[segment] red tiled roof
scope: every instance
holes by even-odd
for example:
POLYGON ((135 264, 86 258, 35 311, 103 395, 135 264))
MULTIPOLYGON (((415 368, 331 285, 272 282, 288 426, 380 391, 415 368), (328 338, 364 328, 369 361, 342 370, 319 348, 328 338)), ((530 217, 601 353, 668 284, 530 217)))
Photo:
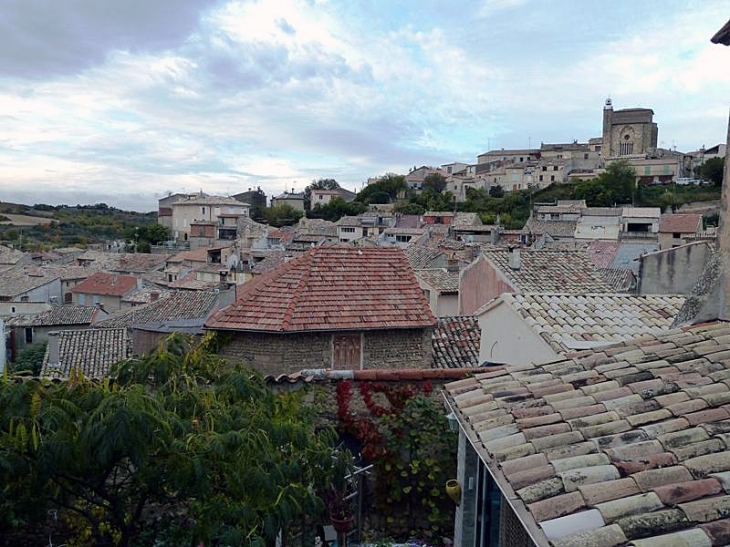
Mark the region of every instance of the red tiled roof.
POLYGON ((659 230, 660 233, 695 233, 702 229, 702 214, 666 214, 661 216, 659 230))
POLYGON ((77 293, 93 294, 113 296, 122 296, 135 289, 137 285, 137 278, 133 276, 103 272, 97 272, 71 289, 71 293, 77 293))
POLYGON ((436 322, 403 251, 396 248, 338 246, 315 248, 248 283, 244 284, 235 303, 214 315, 206 324, 207 328, 272 332, 287 332, 434 327, 436 322))

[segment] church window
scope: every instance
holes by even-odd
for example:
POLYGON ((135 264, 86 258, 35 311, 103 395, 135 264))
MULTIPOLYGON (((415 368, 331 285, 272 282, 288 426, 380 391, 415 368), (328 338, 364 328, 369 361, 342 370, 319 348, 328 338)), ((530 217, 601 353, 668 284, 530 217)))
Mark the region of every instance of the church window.
POLYGON ((633 142, 630 141, 630 135, 626 134, 624 137, 624 142, 620 142, 620 155, 629 155, 633 154, 633 142))

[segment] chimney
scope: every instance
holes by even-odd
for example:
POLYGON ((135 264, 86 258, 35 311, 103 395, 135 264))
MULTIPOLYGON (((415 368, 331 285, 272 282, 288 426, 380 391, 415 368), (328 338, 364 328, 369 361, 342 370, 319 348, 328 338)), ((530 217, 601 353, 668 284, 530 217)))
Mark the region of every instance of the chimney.
POLYGON ((521 266, 521 250, 518 246, 510 250, 509 262, 508 263, 510 268, 514 270, 519 270, 521 266))
POLYGON ((51 366, 57 367, 60 365, 59 344, 59 331, 52 331, 48 333, 48 365, 51 366))
POLYGON ((447 272, 458 272, 459 270, 459 261, 456 259, 452 257, 447 259, 446 268, 447 272))
POLYGON ((150 294, 150 301, 153 302, 157 301, 159 299, 160 293, 157 291, 151 291, 150 294))

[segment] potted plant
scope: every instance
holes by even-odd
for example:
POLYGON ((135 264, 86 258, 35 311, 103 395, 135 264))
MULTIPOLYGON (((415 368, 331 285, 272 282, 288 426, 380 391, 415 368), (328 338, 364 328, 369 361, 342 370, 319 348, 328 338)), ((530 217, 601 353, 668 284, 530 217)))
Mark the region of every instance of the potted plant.
POLYGON ((352 499, 348 499, 348 494, 346 488, 332 485, 327 491, 326 496, 326 503, 332 525, 337 532, 341 534, 347 533, 351 528, 355 518, 354 504, 352 499))

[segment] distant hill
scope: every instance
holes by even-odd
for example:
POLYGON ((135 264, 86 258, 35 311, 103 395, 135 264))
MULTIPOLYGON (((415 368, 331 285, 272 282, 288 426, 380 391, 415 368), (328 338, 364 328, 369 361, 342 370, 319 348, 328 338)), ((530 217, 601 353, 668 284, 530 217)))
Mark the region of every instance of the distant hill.
POLYGON ((92 205, 56 206, 42 204, 28 205, 4 202, 0 202, 0 214, 9 220, 0 219, 0 244, 20 244, 22 231, 22 250, 39 250, 71 246, 82 246, 129 238, 129 233, 136 227, 157 223, 157 212, 143 213, 120 210, 102 203, 92 205))

